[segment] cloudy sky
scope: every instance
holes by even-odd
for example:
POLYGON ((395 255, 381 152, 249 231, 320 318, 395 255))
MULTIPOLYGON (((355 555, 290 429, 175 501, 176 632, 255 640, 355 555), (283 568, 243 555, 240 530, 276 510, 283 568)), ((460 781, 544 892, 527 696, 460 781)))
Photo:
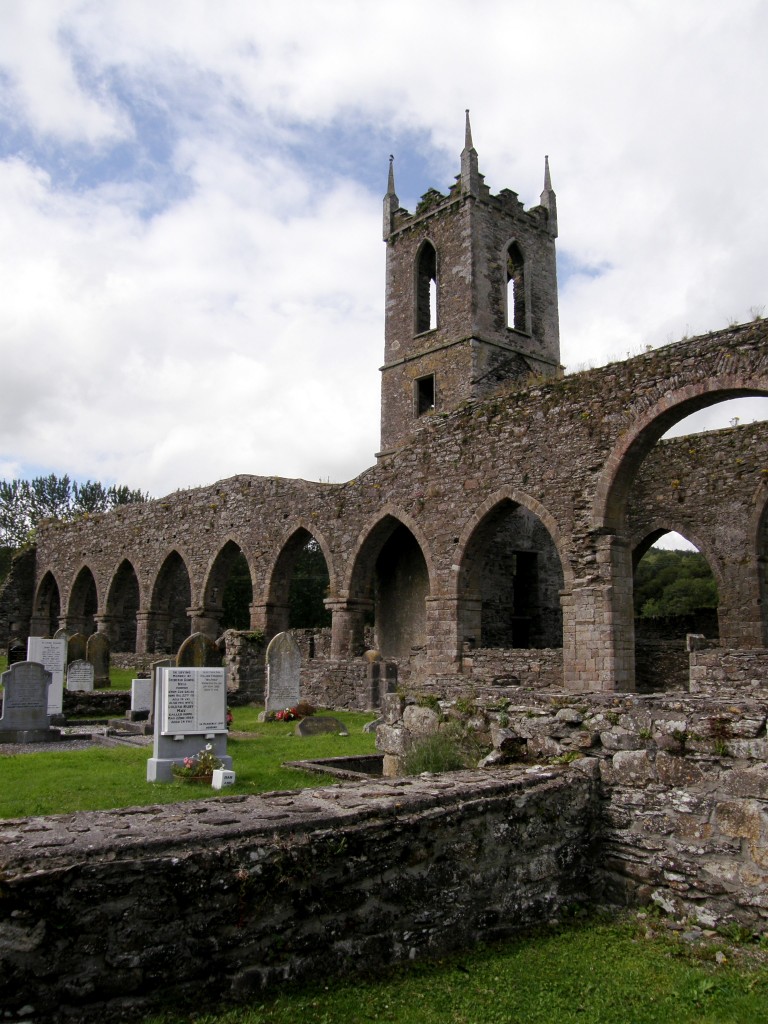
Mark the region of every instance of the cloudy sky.
POLYGON ((379 374, 383 353, 384 246, 381 240, 381 208, 389 153, 395 153, 398 195, 409 210, 430 185, 445 190, 457 172, 467 106, 482 170, 493 192, 509 186, 528 207, 537 203, 548 153, 558 202, 562 359, 570 371, 750 318, 768 306, 768 148, 764 101, 768 91, 768 3, 764 0, 400 0, 0 0, 0 381, 0 478, 54 473, 136 486, 155 495, 241 473, 346 480, 371 464, 378 446, 379 374))

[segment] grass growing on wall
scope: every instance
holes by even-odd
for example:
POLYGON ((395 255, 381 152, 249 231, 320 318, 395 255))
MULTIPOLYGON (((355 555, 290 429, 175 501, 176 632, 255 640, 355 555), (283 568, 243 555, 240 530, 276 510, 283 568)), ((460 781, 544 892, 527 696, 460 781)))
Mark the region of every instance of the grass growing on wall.
POLYGON ((333 716, 346 725, 350 736, 326 735, 300 738, 294 734, 295 723, 257 723, 259 708, 234 708, 234 723, 228 746, 237 779, 236 784, 221 791, 180 782, 146 783, 146 763, 152 751, 151 747, 94 747, 84 750, 68 750, 65 741, 58 750, 1 756, 0 818, 6 818, 163 803, 231 794, 250 794, 279 789, 296 789, 329 784, 332 778, 281 767, 283 761, 374 753, 375 735, 361 732, 364 725, 375 715, 334 711, 333 716))
POLYGON ((669 938, 644 939, 645 924, 633 918, 622 921, 594 921, 452 955, 431 963, 417 963, 390 971, 378 981, 354 979, 336 983, 319 982, 315 988, 296 990, 289 984, 274 998, 254 1000, 250 1007, 224 1012, 150 1017, 144 1024, 318 1024, 358 1024, 369 1021, 403 1024, 656 1024, 766 1024, 768 1020, 768 969, 765 964, 739 967, 731 960, 731 948, 726 947, 728 961, 720 967, 714 964, 715 949, 725 947, 718 941, 699 952, 669 938))

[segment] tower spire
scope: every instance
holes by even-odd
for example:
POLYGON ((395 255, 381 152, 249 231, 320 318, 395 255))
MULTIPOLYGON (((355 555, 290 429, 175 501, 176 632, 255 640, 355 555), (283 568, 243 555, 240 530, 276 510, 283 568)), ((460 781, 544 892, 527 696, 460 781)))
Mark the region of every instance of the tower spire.
POLYGON ((395 192, 394 169, 394 156, 390 154, 389 159, 388 179, 387 190, 383 202, 383 237, 385 241, 388 239, 393 228, 395 215, 399 208, 399 199, 395 192))
POLYGON ((556 238, 558 233, 557 218, 556 193, 552 187, 548 157, 545 154, 544 188, 540 196, 540 206, 547 210, 549 216, 548 227, 548 231, 551 237, 556 238))
POLYGON ((468 108, 465 112, 465 144, 461 156, 461 168, 460 181, 462 190, 476 196, 480 193, 481 178, 478 165, 478 155, 473 145, 469 112, 468 108))

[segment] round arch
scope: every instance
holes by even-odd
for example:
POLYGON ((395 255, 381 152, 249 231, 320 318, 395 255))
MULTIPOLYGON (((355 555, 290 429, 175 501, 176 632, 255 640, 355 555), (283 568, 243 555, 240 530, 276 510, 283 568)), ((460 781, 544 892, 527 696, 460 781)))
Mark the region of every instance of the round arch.
POLYGON ((742 376, 725 375, 697 381, 666 394, 633 420, 631 428, 621 436, 606 459, 596 490, 593 506, 593 522, 596 529, 620 533, 624 528, 628 496, 641 463, 657 442, 672 426, 692 413, 734 398, 768 395, 768 377, 758 377, 745 386, 742 376))

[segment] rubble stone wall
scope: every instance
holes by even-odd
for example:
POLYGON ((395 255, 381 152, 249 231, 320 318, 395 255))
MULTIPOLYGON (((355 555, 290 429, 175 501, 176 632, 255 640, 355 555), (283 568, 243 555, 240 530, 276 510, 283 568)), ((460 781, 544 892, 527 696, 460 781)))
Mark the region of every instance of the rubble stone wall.
POLYGON ((0 822, 0 1007, 12 1018, 25 1006, 27 1017, 52 1022, 113 1020, 173 1002, 176 1010, 250 997, 265 987, 335 976, 489 940, 551 918, 572 903, 591 899, 595 875, 588 869, 597 799, 594 782, 581 773, 553 769, 532 773, 461 773, 450 777, 351 784, 326 789, 37 818, 0 822))

